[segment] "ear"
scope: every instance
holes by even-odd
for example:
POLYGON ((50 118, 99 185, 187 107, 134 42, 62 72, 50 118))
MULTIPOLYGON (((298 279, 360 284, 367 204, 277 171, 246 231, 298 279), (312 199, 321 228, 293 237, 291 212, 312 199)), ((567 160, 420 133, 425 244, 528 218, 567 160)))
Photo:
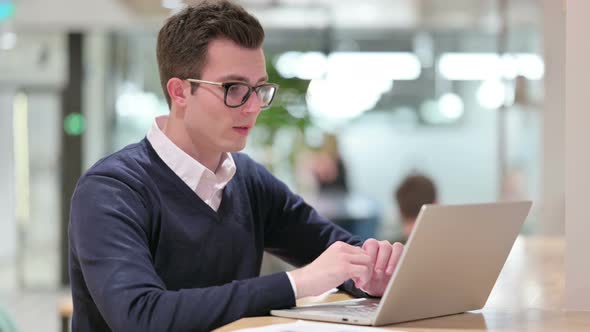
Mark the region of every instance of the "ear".
POLYGON ((187 98, 189 97, 190 93, 190 86, 187 90, 187 82, 178 78, 174 77, 169 79, 167 83, 167 91, 170 97, 171 103, 182 107, 186 106, 187 102, 187 98))

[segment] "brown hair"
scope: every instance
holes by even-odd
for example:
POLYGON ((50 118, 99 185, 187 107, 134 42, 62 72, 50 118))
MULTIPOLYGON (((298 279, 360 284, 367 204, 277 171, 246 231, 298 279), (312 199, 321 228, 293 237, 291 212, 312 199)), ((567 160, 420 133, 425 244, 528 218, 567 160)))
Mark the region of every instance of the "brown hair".
POLYGON ((168 19, 159 32, 157 42, 157 57, 161 83, 163 91, 169 106, 172 104, 167 91, 167 82, 174 77, 183 78, 195 78, 199 79, 206 60, 208 45, 212 40, 219 38, 227 38, 242 47, 253 49, 261 46, 264 39, 264 31, 258 20, 247 12, 244 8, 228 0, 220 0, 214 1, 209 0, 190 5, 168 19))
POLYGON ((436 202, 436 190, 433 181, 424 175, 414 174, 405 178, 398 188, 395 194, 401 215, 405 219, 416 219, 423 204, 430 204, 436 202))

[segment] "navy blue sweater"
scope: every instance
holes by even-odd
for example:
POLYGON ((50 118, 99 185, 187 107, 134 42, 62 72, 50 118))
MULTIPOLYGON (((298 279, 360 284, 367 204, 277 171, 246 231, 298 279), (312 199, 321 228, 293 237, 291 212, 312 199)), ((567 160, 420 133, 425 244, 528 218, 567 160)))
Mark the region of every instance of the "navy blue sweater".
MULTIPOLYGON (((259 278, 263 250, 267 251, 296 266, 307 265, 335 241, 343 241, 360 246, 360 240, 320 216, 298 196, 261 166, 244 154, 232 154, 238 170, 224 190, 220 208, 216 213, 195 194, 159 157, 145 139, 97 162, 79 181, 72 200, 69 232, 71 285, 74 304, 73 331, 194 331, 209 330, 245 316, 266 315, 271 309, 295 306, 295 298, 288 278, 284 272, 259 278)), ((343 286, 348 290, 355 292, 350 281, 343 286)))

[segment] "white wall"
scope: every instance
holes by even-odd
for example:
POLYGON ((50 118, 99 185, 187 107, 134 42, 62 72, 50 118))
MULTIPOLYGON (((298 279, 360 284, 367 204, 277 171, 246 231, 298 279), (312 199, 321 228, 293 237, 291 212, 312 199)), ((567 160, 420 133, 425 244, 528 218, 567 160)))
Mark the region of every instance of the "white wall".
MULTIPOLYGON (((413 170, 423 172, 433 178, 438 188, 440 202, 449 203, 470 203, 496 201, 498 194, 497 132, 496 128, 497 112, 466 106, 467 110, 464 118, 457 125, 436 127, 419 125, 412 121, 412 113, 373 112, 354 122, 340 135, 342 153, 348 167, 349 178, 353 189, 378 201, 382 205, 385 224, 397 221, 397 208, 392 195, 395 188, 406 175, 413 170)), ((465 105, 471 105, 468 100, 465 105)))
POLYGON ((565 129, 565 186, 566 200, 565 217, 566 223, 565 290, 565 308, 571 310, 590 310, 590 266, 587 255, 590 250, 590 228, 587 224, 590 220, 590 211, 588 207, 588 200, 590 184, 590 152, 588 151, 590 115, 588 111, 588 78, 590 74, 590 68, 588 64, 590 57, 590 40, 588 36, 590 25, 588 18, 590 11, 590 2, 585 0, 572 0, 567 2, 566 25, 566 106, 565 129))
POLYGON ((565 186, 564 169, 565 109, 565 17, 564 6, 561 1, 549 0, 544 0, 544 47, 545 69, 545 85, 543 135, 542 186, 541 216, 538 230, 538 234, 553 235, 563 235, 565 230, 564 216, 565 210, 565 186))
POLYGON ((7 89, 0 89, 0 184, 0 231, 0 262, 10 263, 14 258, 16 251, 16 244, 17 233, 14 207, 15 203, 14 199, 15 195, 13 140, 13 101, 14 91, 7 89))

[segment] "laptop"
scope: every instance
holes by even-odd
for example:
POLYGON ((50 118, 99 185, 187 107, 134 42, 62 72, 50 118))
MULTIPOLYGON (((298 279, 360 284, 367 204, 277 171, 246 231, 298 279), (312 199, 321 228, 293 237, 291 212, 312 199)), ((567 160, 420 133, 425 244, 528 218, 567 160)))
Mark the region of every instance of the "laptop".
POLYGON ((413 230, 382 298, 378 299, 356 299, 331 303, 310 305, 281 310, 272 310, 270 315, 291 318, 377 326, 460 313, 483 308, 528 214, 532 203, 528 201, 480 204, 456 205, 426 205, 422 207, 413 230))

